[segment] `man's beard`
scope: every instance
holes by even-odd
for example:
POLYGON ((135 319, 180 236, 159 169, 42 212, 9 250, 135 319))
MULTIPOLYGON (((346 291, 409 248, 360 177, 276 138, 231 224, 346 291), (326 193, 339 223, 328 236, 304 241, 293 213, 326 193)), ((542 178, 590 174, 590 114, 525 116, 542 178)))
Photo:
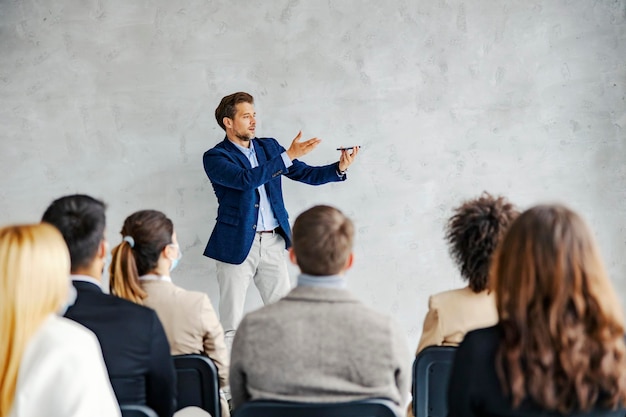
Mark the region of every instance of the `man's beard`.
POLYGON ((234 135, 239 139, 243 141, 249 141, 252 139, 248 136, 246 136, 239 134, 234 135))

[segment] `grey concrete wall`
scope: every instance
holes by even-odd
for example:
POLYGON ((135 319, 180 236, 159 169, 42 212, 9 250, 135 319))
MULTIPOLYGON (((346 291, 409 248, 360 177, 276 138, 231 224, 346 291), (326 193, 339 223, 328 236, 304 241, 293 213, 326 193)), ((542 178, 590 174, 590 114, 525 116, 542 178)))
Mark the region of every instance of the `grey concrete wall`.
MULTIPOLYGON (((442 240, 444 222, 456 204, 485 190, 506 195, 523 207, 543 201, 563 201, 582 213, 595 230, 608 267, 622 300, 626 300, 626 98, 626 6, 624 1, 552 0, 494 1, 488 0, 378 1, 336 0, 321 1, 79 0, 0 0, 0 193, 1 223, 37 221, 52 198, 83 191, 108 202, 108 235, 112 246, 119 243, 122 220, 136 209, 157 208, 174 220, 185 257, 173 278, 184 286, 208 292, 217 307, 218 299, 213 262, 201 255, 216 216, 216 201, 201 164, 202 153, 224 137, 212 114, 221 96, 243 89, 257 97, 258 136, 273 136, 286 146, 301 128, 305 137, 323 137, 322 146, 302 159, 314 165, 337 160, 337 145, 363 145, 347 182, 314 188, 285 180, 286 203, 292 217, 313 204, 330 203, 352 216, 358 228, 355 265, 348 284, 363 300, 398 318, 416 345, 429 294, 462 285, 442 240)), ((260 305, 257 293, 251 290, 248 308, 260 305)))

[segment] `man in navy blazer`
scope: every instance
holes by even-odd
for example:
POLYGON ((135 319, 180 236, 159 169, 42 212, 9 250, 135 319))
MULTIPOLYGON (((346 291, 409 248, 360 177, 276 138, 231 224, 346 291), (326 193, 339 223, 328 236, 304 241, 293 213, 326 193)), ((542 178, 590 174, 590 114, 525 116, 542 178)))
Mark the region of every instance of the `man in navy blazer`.
POLYGON ((55 226, 62 234, 68 247, 71 259, 71 279, 77 294, 76 302, 66 311, 65 316, 90 329, 98 338, 111 383, 119 404, 136 404, 149 406, 161 417, 171 417, 176 409, 176 375, 166 335, 156 313, 151 309, 103 292, 101 286, 102 273, 107 256, 108 246, 105 236, 105 204, 87 195, 71 195, 55 200, 44 213, 42 220, 55 226))
POLYGON ((249 93, 239 92, 223 98, 215 112, 217 122, 226 132, 226 138, 204 154, 203 160, 205 172, 210 180, 218 201, 218 211, 215 226, 204 252, 205 256, 215 259, 218 283, 220 288, 220 317, 228 345, 232 343, 236 328, 242 318, 248 284, 253 279, 265 304, 271 303, 283 297, 291 289, 284 251, 291 246, 291 233, 287 211, 284 205, 281 182, 282 176, 307 184, 316 185, 346 180, 346 171, 358 153, 358 148, 343 150, 339 161, 328 165, 316 167, 310 166, 296 159, 313 150, 321 141, 317 138, 301 141, 301 131, 286 150, 274 138, 255 138, 256 118, 253 98, 249 93))

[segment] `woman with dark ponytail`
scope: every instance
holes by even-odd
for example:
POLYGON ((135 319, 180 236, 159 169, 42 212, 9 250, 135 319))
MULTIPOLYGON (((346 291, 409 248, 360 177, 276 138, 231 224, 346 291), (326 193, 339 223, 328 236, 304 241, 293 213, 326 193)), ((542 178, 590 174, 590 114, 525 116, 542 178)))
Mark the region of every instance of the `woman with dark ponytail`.
MULTIPOLYGON (((205 354, 213 360, 218 369, 221 388, 227 388, 229 360, 222 327, 207 295, 201 292, 189 291, 175 285, 170 276, 171 272, 177 265, 182 256, 172 222, 164 213, 154 210, 143 210, 134 213, 126 219, 121 231, 124 240, 112 250, 112 261, 110 269, 110 293, 154 309, 162 323, 169 341, 172 355, 189 354, 205 354)), ((222 417, 229 416, 228 403, 222 398, 222 417)))

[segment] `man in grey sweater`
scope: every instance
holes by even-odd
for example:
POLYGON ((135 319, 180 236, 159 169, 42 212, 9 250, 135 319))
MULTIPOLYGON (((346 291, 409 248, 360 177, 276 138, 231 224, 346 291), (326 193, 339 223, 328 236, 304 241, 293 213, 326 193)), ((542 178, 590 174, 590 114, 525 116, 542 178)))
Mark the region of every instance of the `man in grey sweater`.
POLYGON ((388 398, 397 405, 397 415, 403 414, 410 392, 412 355, 403 332, 390 318, 371 309, 359 301, 346 289, 345 272, 352 266, 354 227, 351 221, 335 208, 327 206, 316 206, 304 212, 296 219, 293 229, 293 246, 290 250, 290 258, 301 270, 296 287, 284 298, 247 315, 241 323, 234 340, 231 356, 230 381, 233 405, 235 409, 246 401, 264 399, 310 402, 341 402, 369 398, 388 398))

